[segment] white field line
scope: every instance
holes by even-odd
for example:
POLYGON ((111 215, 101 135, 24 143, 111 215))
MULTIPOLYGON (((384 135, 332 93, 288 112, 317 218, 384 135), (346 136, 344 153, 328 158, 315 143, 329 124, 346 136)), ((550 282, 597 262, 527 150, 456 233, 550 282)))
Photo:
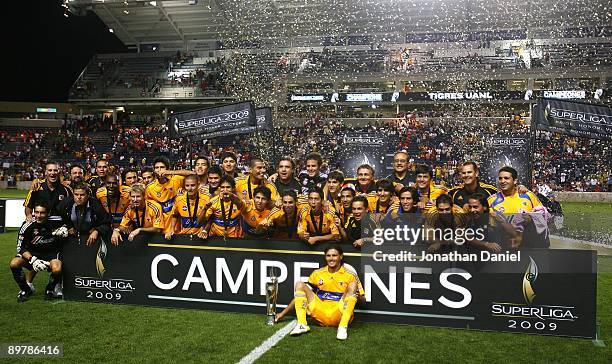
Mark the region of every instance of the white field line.
POLYGON ((292 330, 296 323, 296 320, 293 320, 270 337, 267 339, 260 345, 254 349, 248 354, 241 359, 237 364, 250 364, 259 358, 275 345, 285 336, 292 330))

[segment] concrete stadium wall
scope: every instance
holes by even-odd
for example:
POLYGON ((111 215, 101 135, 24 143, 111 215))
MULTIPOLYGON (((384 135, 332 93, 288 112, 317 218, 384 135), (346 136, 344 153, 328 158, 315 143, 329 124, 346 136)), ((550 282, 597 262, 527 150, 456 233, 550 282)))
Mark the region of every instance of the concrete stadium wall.
POLYGON ((561 202, 591 202, 608 203, 612 203, 612 192, 556 192, 556 199, 561 202))
POLYGON ((23 128, 32 127, 59 128, 62 126, 63 119, 32 119, 10 118, 0 118, 0 127, 10 126, 14 126, 23 128))

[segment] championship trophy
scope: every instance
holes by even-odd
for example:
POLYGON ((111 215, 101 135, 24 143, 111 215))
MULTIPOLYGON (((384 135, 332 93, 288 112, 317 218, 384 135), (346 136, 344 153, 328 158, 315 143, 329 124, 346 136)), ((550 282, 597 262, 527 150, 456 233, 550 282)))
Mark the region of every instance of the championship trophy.
POLYGON ((268 278, 269 277, 270 281, 266 283, 265 287, 266 289, 266 325, 275 325, 276 307, 278 295, 278 278, 274 274, 273 269, 270 269, 268 278))

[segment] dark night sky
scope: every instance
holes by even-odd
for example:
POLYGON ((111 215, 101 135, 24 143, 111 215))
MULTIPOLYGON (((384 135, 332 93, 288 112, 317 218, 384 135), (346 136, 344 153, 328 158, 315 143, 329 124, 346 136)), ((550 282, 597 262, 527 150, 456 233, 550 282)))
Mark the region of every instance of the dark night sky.
POLYGON ((0 92, 0 101, 52 101, 59 102, 67 100, 69 88, 78 76, 93 54, 100 53, 126 52, 127 50, 123 44, 92 11, 85 16, 71 15, 67 18, 63 16, 63 9, 59 0, 21 0, 7 2, 2 9, 3 16, 2 27, 3 48, 2 55, 3 61, 0 92))

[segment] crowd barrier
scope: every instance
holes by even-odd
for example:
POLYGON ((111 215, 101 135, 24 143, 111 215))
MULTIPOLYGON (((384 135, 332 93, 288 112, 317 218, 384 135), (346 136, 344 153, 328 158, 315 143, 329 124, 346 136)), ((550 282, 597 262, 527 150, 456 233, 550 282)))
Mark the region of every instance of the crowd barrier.
POLYGON ((612 203, 612 192, 555 192, 556 199, 561 202, 581 202, 604 203, 612 203))

